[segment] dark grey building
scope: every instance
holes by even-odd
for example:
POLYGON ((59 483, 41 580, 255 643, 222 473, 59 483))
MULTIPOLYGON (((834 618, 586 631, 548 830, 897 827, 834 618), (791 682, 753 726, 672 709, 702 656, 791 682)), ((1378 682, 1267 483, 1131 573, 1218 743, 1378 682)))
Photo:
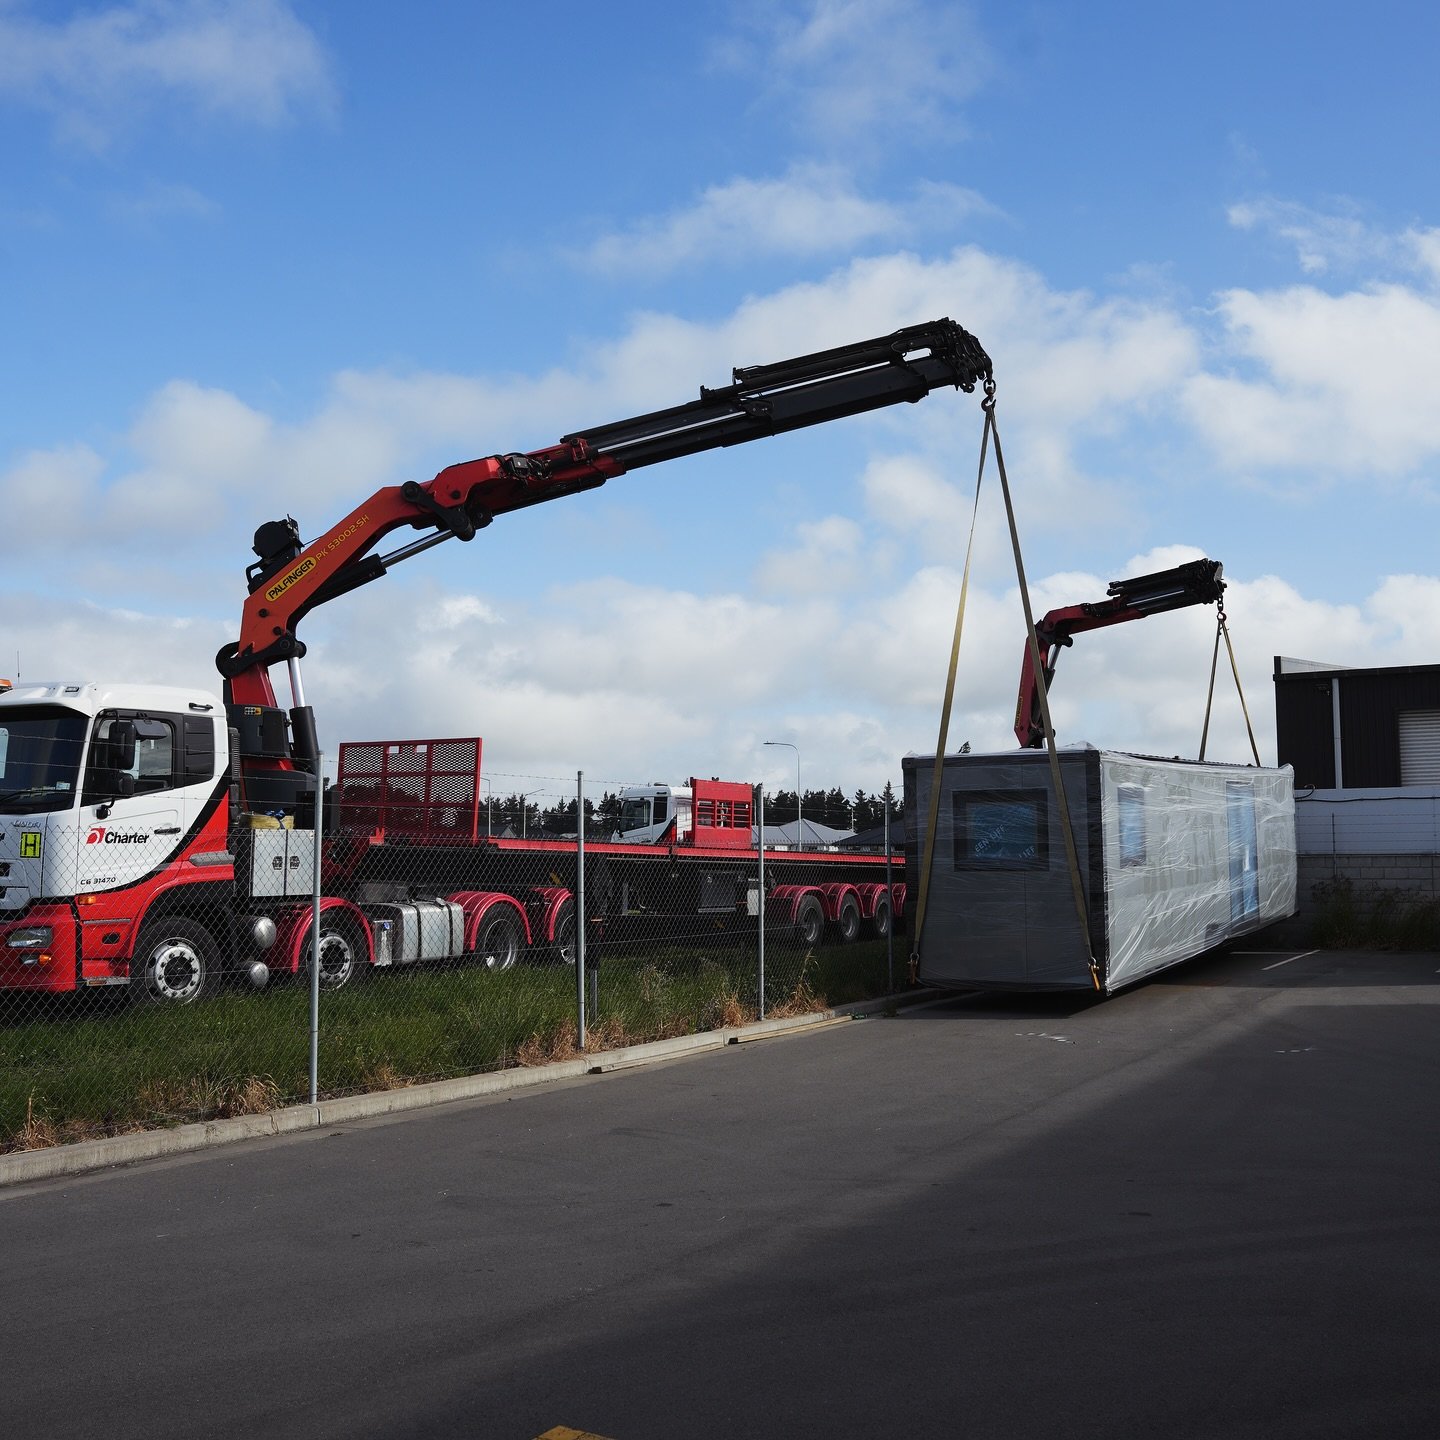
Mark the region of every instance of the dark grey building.
POLYGON ((1350 668, 1276 656, 1274 673, 1278 764, 1293 767, 1296 789, 1371 789, 1440 783, 1440 664, 1375 668, 1350 668))

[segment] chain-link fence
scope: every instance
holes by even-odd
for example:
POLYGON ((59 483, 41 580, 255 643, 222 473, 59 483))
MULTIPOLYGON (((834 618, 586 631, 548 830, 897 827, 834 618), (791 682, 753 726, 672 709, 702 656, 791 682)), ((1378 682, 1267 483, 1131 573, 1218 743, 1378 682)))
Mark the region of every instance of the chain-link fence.
POLYGON ((344 745, 319 801, 243 812, 232 787, 186 783, 215 771, 214 726, 181 715, 92 736, 82 776, 78 746, 55 715, 6 718, 0 804, 0 1149, 26 1148, 567 1057, 889 993, 905 971, 891 935, 904 906, 904 866, 897 849, 800 846, 763 833, 761 795, 746 785, 627 786, 566 778, 481 773, 478 739, 344 745), (114 765, 96 767, 97 748, 114 742, 114 765))

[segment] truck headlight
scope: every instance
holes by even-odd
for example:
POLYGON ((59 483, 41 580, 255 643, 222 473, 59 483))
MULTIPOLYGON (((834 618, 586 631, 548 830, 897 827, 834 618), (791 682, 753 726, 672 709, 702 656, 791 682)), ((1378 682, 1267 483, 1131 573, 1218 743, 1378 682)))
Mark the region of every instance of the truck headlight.
POLYGON ((47 948, 52 944, 53 932, 50 926, 19 927, 7 935, 4 942, 8 948, 19 950, 38 950, 47 948))

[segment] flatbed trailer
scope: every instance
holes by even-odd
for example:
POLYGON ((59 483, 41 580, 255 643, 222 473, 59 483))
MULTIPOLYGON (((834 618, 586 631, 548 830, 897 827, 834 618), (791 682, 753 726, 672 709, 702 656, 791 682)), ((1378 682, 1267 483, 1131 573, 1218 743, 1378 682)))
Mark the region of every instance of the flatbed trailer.
MULTIPOLYGON (((361 908, 386 900, 405 904, 419 895, 458 896, 474 915, 509 915, 514 931, 489 964, 510 964, 516 948, 542 951, 568 962, 572 957, 579 849, 577 837, 497 837, 483 832, 480 809, 482 740, 475 738, 358 742, 341 745, 332 805, 334 833, 326 869, 328 887, 345 889, 361 908)), ((750 785, 692 778, 693 820, 651 843, 587 838, 584 847, 588 915, 603 925, 606 941, 652 940, 693 930, 702 921, 706 933, 751 931, 757 922, 764 873, 766 926, 793 930, 804 945, 855 940, 865 929, 883 938, 905 903, 904 877, 888 879, 883 853, 765 847, 762 865, 750 785)))

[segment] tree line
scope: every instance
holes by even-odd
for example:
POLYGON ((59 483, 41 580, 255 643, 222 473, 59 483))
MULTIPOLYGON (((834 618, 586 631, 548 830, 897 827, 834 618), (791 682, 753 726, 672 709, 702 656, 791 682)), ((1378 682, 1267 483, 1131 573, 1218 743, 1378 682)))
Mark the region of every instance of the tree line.
MULTIPOLYGON (((861 831, 883 826, 885 809, 888 803, 892 822, 903 812, 903 803, 888 780, 881 791, 870 795, 860 787, 849 799, 838 786, 828 790, 806 789, 800 799, 799 810, 805 820, 835 829, 861 831)), ((765 794, 765 822, 767 826, 790 823, 797 819, 797 800, 795 791, 778 790, 765 794)))
MULTIPOLYGON (((481 822, 487 834, 544 837, 576 834, 577 801, 574 796, 545 805, 548 796, 516 793, 488 797, 482 804, 481 822)), ((850 798, 838 786, 827 790, 806 789, 799 801, 804 820, 838 830, 862 831, 884 825, 884 809, 888 802, 892 822, 903 813, 903 803, 888 780, 881 791, 871 795, 859 787, 850 798)), ((617 829, 620 812, 619 794, 606 791, 598 802, 585 798, 585 823, 587 835, 607 834, 617 829)), ((765 795, 765 825, 772 826, 790 823, 797 819, 796 791, 776 790, 765 795)))

